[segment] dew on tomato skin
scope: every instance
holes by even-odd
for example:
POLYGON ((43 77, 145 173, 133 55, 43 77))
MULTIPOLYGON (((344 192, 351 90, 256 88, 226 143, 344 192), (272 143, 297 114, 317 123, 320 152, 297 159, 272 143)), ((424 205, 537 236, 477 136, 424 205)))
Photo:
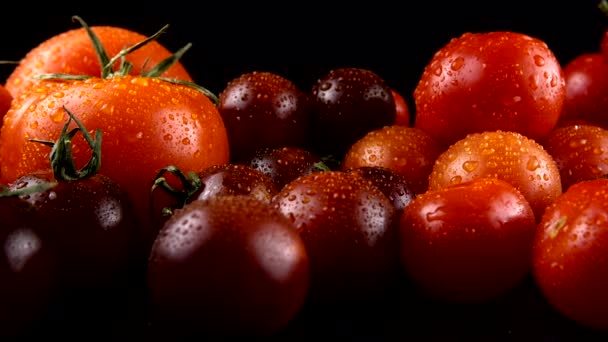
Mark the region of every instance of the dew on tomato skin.
POLYGON ((472 172, 476 170, 479 164, 479 162, 478 161, 468 160, 470 161, 466 161, 462 164, 462 168, 467 172, 472 172))
POLYGON ((3 248, 4 253, 8 266, 14 271, 18 272, 22 270, 28 262, 30 258, 39 252, 42 246, 42 242, 39 236, 33 231, 29 229, 21 228, 12 232, 6 237, 3 248))

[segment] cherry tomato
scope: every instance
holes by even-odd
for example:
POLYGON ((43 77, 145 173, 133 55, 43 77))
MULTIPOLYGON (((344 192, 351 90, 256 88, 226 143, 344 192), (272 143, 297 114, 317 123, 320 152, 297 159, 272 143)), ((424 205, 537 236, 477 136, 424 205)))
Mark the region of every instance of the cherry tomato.
POLYGON ((605 290, 608 286, 608 215, 608 179, 602 178, 593 180, 582 181, 572 185, 548 207, 537 229, 533 250, 533 273, 536 283, 549 303, 564 316, 584 326, 604 331, 608 331, 608 294, 605 290))
POLYGON ((608 64, 601 53, 585 53, 578 56, 564 66, 564 72, 566 83, 566 98, 564 104, 564 108, 560 118, 560 125, 564 122, 572 121, 579 122, 586 122, 608 128, 608 118, 605 116, 608 111, 608 64))
POLYGON ((479 133, 473 133, 455 143, 439 155, 432 168, 429 178, 429 189, 433 190, 471 180, 480 177, 490 177, 505 180, 517 188, 529 202, 538 221, 547 206, 562 192, 562 188, 559 168, 551 155, 536 141, 516 132, 494 131, 479 133))
POLYGON ((566 90, 564 74, 559 62, 554 54, 544 41, 521 33, 505 31, 482 33, 466 33, 453 39, 437 51, 425 68, 414 93, 416 112, 415 126, 425 130, 441 143, 448 146, 470 133, 497 130, 514 131, 533 139, 541 138, 554 128, 562 111, 566 90))
POLYGON ((608 174, 608 130, 598 126, 592 125, 584 125, 572 124, 558 127, 551 132, 541 142, 543 146, 556 162, 559 170, 563 190, 567 189, 573 184, 583 180, 587 180, 597 178, 608 174))
POLYGON ((444 148, 425 131, 418 128, 399 125, 390 125, 369 132, 350 147, 343 160, 341 166, 342 170, 366 166, 385 167, 403 176, 407 181, 414 193, 424 193, 428 187, 428 178, 437 157, 443 152, 444 148))
POLYGON ((505 181, 494 178, 477 178, 459 184, 427 192, 418 196, 405 208, 400 221, 400 241, 401 261, 406 273, 420 289, 441 300, 458 303, 475 303, 488 302, 506 293, 520 283, 529 272, 533 240, 536 227, 536 221, 530 204, 517 189, 505 181))
POLYGON ((398 125, 411 126, 412 124, 412 117, 410 111, 409 106, 404 97, 398 92, 394 89, 391 89, 392 94, 395 102, 396 108, 396 118, 394 124, 398 125))
POLYGON ((257 149, 268 147, 272 148, 276 147, 291 146, 304 147, 308 145, 310 115, 307 94, 298 88, 293 82, 282 76, 274 73, 253 71, 243 74, 229 82, 220 94, 218 108, 227 130, 230 142, 231 162, 241 162, 245 159, 251 158, 257 149))
POLYGON ((289 220, 267 204, 247 195, 226 195, 213 197, 206 200, 196 200, 177 210, 169 219, 160 232, 153 246, 149 261, 147 281, 154 321, 169 327, 178 337, 181 331, 190 331, 194 328, 203 335, 218 335, 224 337, 238 335, 272 335, 283 329, 297 314, 305 302, 310 282, 308 256, 304 243, 289 220))
POLYGON ((360 176, 340 171, 324 171, 301 176, 286 185, 273 199, 274 206, 293 223, 303 240, 309 255, 311 271, 311 292, 308 300, 316 305, 333 304, 352 301, 366 301, 380 294, 394 279, 398 267, 396 209, 386 196, 375 186, 360 176))

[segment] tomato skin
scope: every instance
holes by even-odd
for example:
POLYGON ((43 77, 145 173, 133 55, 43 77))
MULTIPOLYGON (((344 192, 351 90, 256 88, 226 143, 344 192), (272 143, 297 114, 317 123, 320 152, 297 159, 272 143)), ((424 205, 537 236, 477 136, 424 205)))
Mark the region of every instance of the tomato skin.
POLYGON ((608 179, 603 178, 593 180, 583 181, 573 185, 549 206, 538 227, 534 242, 533 253, 533 273, 536 283, 549 303, 560 313, 584 326, 605 331, 608 331, 608 294, 605 290, 608 286, 608 237, 608 203, 606 199, 608 195, 608 179))
MULTIPOLYGON (((100 128, 103 138, 102 150, 103 160, 99 173, 111 178, 128 192, 144 230, 150 228, 150 193, 154 178, 159 170, 169 165, 174 165, 185 172, 192 170, 201 170, 212 165, 227 162, 229 155, 227 135, 221 118, 213 102, 201 92, 187 86, 169 83, 158 79, 133 76, 106 79, 92 78, 84 81, 46 82, 17 98, 5 117, 4 125, 0 131, 0 154, 4 162, 0 166, 3 178, 8 184, 21 176, 40 169, 48 168, 50 147, 28 141, 33 138, 50 141, 57 139, 68 117, 63 106, 70 110, 90 132, 100 128)), ((81 166, 91 157, 88 143, 78 134, 71 142, 76 165, 81 166)))
POLYGON ((608 64, 601 53, 586 53, 578 56, 564 66, 564 70, 566 85, 566 97, 563 112, 560 118, 560 123, 570 121, 582 121, 608 128, 608 118, 606 114, 608 110, 608 64))
POLYGON ((309 268, 307 251, 300 237, 289 220, 277 212, 267 203, 262 202, 249 195, 225 195, 202 200, 196 200, 177 210, 164 226, 154 244, 150 255, 147 282, 154 319, 170 328, 174 337, 185 327, 194 327, 204 335, 234 336, 271 335, 284 328, 299 311, 304 303, 309 287, 309 268))
POLYGON ((434 297, 446 301, 460 303, 479 303, 494 299, 515 287, 529 272, 533 238, 536 227, 536 221, 531 207, 523 195, 511 185, 503 180, 488 178, 478 178, 471 181, 418 195, 404 210, 400 223, 400 238, 401 262, 407 275, 422 289, 434 297))
POLYGON ((309 255, 311 272, 311 291, 308 302, 318 305, 344 303, 355 301, 362 302, 373 299, 390 284, 398 270, 398 266, 396 210, 392 203, 378 188, 362 177, 341 171, 327 171, 313 173, 299 177, 284 186, 273 199, 273 205, 294 224, 303 240, 309 255))
MULTIPOLYGON (((12 96, 4 86, 0 85, 0 119, 4 116, 9 109, 12 101, 12 96)), ((0 120, 0 126, 2 125, 2 120, 0 120)))
MULTIPOLYGON (((36 75, 51 73, 60 73, 76 75, 86 75, 97 77, 101 76, 101 67, 90 38, 84 28, 78 28, 63 32, 51 37, 30 50, 8 77, 5 84, 6 88, 13 97, 17 97, 22 91, 36 81, 31 78, 36 75)), ((113 57, 126 47, 144 41, 148 36, 120 27, 106 26, 91 26, 92 31, 97 35, 109 56, 113 57)), ((172 55, 171 51, 155 40, 127 55, 126 60, 132 63, 131 75, 140 75, 146 66, 146 70, 172 55)), ((178 61, 163 73, 164 77, 175 78, 189 81, 193 81, 185 67, 178 61)))
POLYGON ((556 125, 562 110, 565 97, 565 81, 563 71, 559 62, 553 53, 543 41, 520 33, 504 31, 483 33, 466 33, 452 40, 438 51, 425 68, 414 93, 416 112, 415 126, 428 132, 441 143, 449 145, 470 133, 497 130, 515 131, 534 139, 542 138, 556 125))
POLYGON ((398 92, 394 89, 390 89, 392 94, 395 102, 396 110, 396 114, 395 123, 393 123, 397 125, 410 126, 412 125, 412 116, 410 112, 409 106, 404 97, 398 92))
POLYGON ((138 222, 126 192, 108 177, 98 174, 74 181, 57 181, 50 169, 38 171, 22 176, 9 185, 9 189, 14 191, 24 187, 56 182, 57 185, 49 189, 24 196, 23 199, 30 204, 45 223, 42 231, 49 240, 56 247, 60 274, 60 285, 69 292, 81 288, 109 288, 106 286, 115 286, 122 282, 133 264, 132 249, 138 222))
POLYGON ((598 126, 586 124, 571 124, 558 127, 548 134, 541 142, 544 148, 551 154, 557 165, 560 172, 560 176, 563 190, 568 189, 571 185, 583 180, 588 180, 600 177, 608 174, 608 130, 598 126))

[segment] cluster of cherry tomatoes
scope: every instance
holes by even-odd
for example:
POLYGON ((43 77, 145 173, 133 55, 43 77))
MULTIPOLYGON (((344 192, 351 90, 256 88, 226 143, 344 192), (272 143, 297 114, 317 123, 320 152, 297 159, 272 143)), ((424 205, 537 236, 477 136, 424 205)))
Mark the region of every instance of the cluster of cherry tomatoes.
POLYGON ((561 66, 546 42, 522 33, 503 31, 463 34, 439 49, 422 72, 411 105, 372 70, 350 67, 331 69, 308 89, 301 89, 284 76, 261 70, 251 70, 234 79, 217 95, 197 84, 179 60, 190 45, 172 53, 155 40, 162 30, 150 37, 119 27, 92 26, 75 16, 81 27, 56 35, 35 47, 21 60, 0 90, 0 179, 5 186, 0 195, 0 209, 4 218, 0 233, 0 323, 7 335, 26 334, 68 301, 140 293, 147 323, 204 335, 237 336, 281 336, 304 311, 378 301, 398 284, 407 283, 398 291, 411 291, 441 302, 463 305, 490 303, 508 295, 529 278, 555 313, 583 329, 602 334, 608 329, 608 181, 608 120, 603 116, 608 107, 608 37, 601 44, 602 49, 561 66))

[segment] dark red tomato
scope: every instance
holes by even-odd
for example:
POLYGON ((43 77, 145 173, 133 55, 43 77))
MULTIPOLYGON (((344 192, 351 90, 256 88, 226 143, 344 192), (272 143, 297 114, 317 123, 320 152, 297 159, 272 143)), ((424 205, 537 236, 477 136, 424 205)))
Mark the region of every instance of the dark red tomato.
POLYGON ((563 111, 560 118, 560 124, 564 121, 582 121, 608 128, 608 88, 608 64, 601 53, 586 53, 578 56, 564 66, 564 72, 566 83, 566 96, 563 111))
POLYGON ((349 147, 368 132, 394 123, 396 118, 396 106, 391 89, 382 77, 370 70, 351 67, 331 69, 313 84, 311 91, 311 96, 314 108, 312 122, 313 120, 312 145, 315 152, 321 156, 332 155, 340 160, 349 147))
POLYGON ((298 177, 307 174, 324 169, 324 163, 320 156, 319 156, 305 148, 289 146, 291 147, 264 148, 256 151, 253 157, 247 161, 249 166, 262 172, 267 175, 272 179, 279 190, 286 184, 298 177))
MULTIPOLYGON (((12 96, 9 92, 4 86, 0 85, 0 119, 3 118, 9 109, 11 105, 12 100, 12 96)), ((0 127, 2 124, 2 120, 0 120, 0 127)))
POLYGON ((425 68, 414 93, 416 112, 415 126, 427 131, 442 144, 449 145, 464 137, 469 133, 497 130, 514 131, 534 139, 541 138, 554 128, 562 111, 566 90, 564 74, 560 64, 553 52, 542 40, 518 32, 498 31, 483 33, 467 33, 455 38, 438 50, 425 68))
POLYGON ((291 220, 302 238, 309 255, 311 271, 311 292, 309 299, 312 303, 319 304, 365 301, 381 294, 392 280, 398 269, 396 210, 393 205, 380 190, 361 177, 341 171, 325 171, 302 176, 287 184, 273 199, 273 203, 280 212, 291 220))
POLYGON ((391 89, 392 94, 395 102, 396 110, 396 118, 394 124, 398 125, 411 126, 412 124, 412 118, 410 112, 409 106, 404 97, 398 92, 394 89, 391 89))
POLYGON ((608 174, 608 130, 594 125, 583 125, 573 124, 559 127, 555 129, 542 141, 542 145, 553 158, 556 163, 560 173, 562 188, 565 191, 573 184, 583 180, 587 180, 597 178, 608 174))
POLYGON ((408 182, 415 193, 424 193, 428 187, 428 178, 436 158, 445 150, 428 133, 418 128, 399 125, 390 125, 379 129, 371 131, 352 145, 342 161, 342 170, 366 166, 385 167, 403 176, 408 182))
POLYGON ((401 259, 405 272, 421 290, 438 299, 456 303, 479 303, 489 301, 503 295, 520 283, 529 272, 533 240, 536 227, 535 216, 528 202, 522 194, 510 184, 502 180, 489 178, 478 178, 471 181, 418 195, 404 211, 400 221, 400 241, 401 259))
POLYGON ((138 226, 135 215, 126 193, 111 179, 100 174, 74 181, 58 181, 50 170, 35 172, 20 177, 10 184, 9 189, 13 191, 26 187, 54 182, 58 185, 43 191, 37 192, 22 197, 38 210, 45 223, 44 233, 48 235, 50 242, 57 246, 62 285, 69 289, 102 287, 119 284, 124 278, 132 265, 131 247, 138 226))
POLYGON ((28 203, 16 197, 1 197, 0 202, 0 216, 2 220, 0 227, 0 279, 0 338, 14 337, 23 334, 33 322, 44 316, 57 294, 57 283, 58 261, 56 257, 56 249, 49 241, 43 230, 45 223, 28 203))
POLYGON ((300 146, 306 146, 309 136, 309 128, 310 114, 308 105, 307 94, 302 91, 290 80, 276 73, 254 71, 245 73, 230 81, 220 94, 218 108, 226 127, 230 144, 230 158, 232 162, 239 162, 251 157, 257 149, 267 147, 300 146))
POLYGON ((345 170, 348 173, 352 173, 362 177, 367 180, 373 185, 379 188, 387 197, 391 201, 395 208, 400 213, 406 208, 416 195, 409 184, 408 180, 402 175, 388 168, 377 166, 362 166, 345 170))
POLYGON ((548 207, 537 230, 533 250, 533 274, 537 284, 547 301, 560 313, 584 326, 608 331, 608 272, 608 199, 608 179, 601 178, 594 180, 584 181, 574 184, 548 207))
POLYGON ((268 204, 246 195, 215 196, 206 200, 196 200, 177 210, 164 226, 153 246, 149 262, 147 280, 154 319, 173 328, 174 335, 191 332, 193 327, 202 334, 220 335, 224 337, 238 335, 271 335, 282 329, 297 315, 304 303, 309 287, 309 268, 307 251, 300 237, 289 220, 268 204))

